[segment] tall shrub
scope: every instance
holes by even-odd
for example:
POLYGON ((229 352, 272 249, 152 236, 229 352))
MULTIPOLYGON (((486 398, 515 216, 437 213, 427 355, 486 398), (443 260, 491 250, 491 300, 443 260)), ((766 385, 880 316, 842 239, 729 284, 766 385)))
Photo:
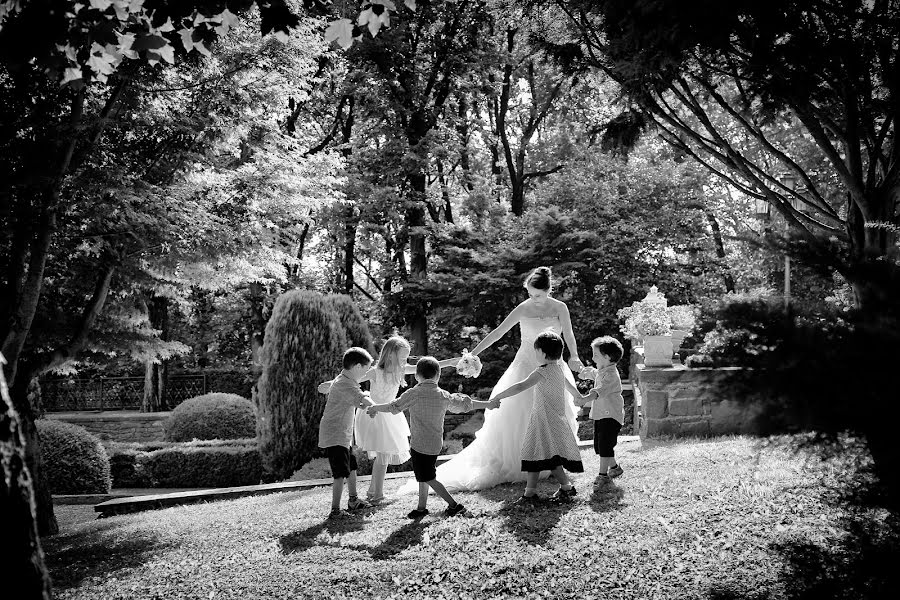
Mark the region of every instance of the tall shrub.
POLYGON ((350 345, 364 348, 375 356, 374 341, 368 325, 351 297, 343 294, 330 294, 325 297, 331 305, 343 327, 350 345))
POLYGON ((341 370, 341 357, 348 344, 346 335, 330 302, 321 295, 313 292, 296 290, 285 293, 278 298, 265 330, 265 342, 261 353, 262 373, 259 380, 256 400, 258 409, 257 431, 264 467, 278 478, 287 478, 298 468, 311 459, 317 448, 318 425, 324 408, 325 397, 316 391, 320 382, 335 376, 341 370))

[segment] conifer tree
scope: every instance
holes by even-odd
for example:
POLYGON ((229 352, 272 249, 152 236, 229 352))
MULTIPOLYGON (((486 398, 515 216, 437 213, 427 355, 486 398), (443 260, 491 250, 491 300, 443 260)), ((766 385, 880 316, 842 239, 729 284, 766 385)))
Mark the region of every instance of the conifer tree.
POLYGON ((260 450, 266 469, 280 479, 286 478, 312 458, 317 449, 318 427, 325 403, 325 397, 317 392, 317 384, 335 376, 341 369, 342 354, 348 346, 347 337, 330 302, 316 292, 294 290, 281 295, 277 300, 266 328, 261 358, 263 370, 259 381, 256 400, 258 407, 257 431, 260 450))
POLYGON ((375 350, 372 336, 367 322, 350 296, 343 294, 330 294, 325 297, 331 304, 338 317, 339 321, 343 327, 350 345, 364 348, 374 356, 375 350))

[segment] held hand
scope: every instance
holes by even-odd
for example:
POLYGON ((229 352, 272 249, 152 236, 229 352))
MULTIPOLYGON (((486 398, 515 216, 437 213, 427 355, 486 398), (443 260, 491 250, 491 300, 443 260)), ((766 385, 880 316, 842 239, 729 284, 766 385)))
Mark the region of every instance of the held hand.
POLYGON ((487 409, 492 410, 492 409, 496 409, 500 407, 500 400, 495 399, 491 400, 490 400, 487 406, 487 409))
POLYGON ((578 373, 585 367, 581 360, 577 357, 571 357, 568 362, 568 366, 572 371, 578 373))
POLYGON ((366 410, 367 414, 372 418, 374 418, 378 413, 379 412, 375 405, 371 405, 373 406, 369 406, 366 410))
POLYGON ((598 370, 594 367, 584 367, 579 373, 579 379, 586 380, 592 380, 596 377, 598 370))

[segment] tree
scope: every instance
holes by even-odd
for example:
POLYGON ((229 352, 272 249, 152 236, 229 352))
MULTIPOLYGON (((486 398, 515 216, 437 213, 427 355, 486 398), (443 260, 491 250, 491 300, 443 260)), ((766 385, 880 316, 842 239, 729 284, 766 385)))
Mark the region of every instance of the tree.
POLYGON ((263 370, 257 386, 258 430, 259 447, 266 469, 280 479, 286 478, 312 458, 317 448, 318 425, 324 408, 325 397, 317 391, 318 384, 336 375, 341 369, 341 357, 347 345, 347 338, 330 304, 322 295, 312 292, 295 290, 280 295, 267 326, 262 355, 263 370))
MULTIPOLYGON (((403 154, 399 164, 402 171, 401 196, 404 219, 404 231, 402 235, 408 242, 410 260, 408 286, 414 288, 426 280, 428 267, 427 238, 427 214, 428 173, 432 148, 432 133, 436 128, 448 99, 459 81, 478 64, 483 27, 488 17, 481 3, 465 0, 455 3, 428 3, 396 16, 391 28, 372 39, 366 38, 348 57, 378 81, 381 91, 385 95, 393 129, 392 137, 403 145, 403 154)), ((410 315, 411 337, 417 353, 427 354, 428 307, 426 302, 418 302, 410 315)))
MULTIPOLYGON (((0 368, 0 401, 2 405, 0 412, 0 463, 0 513, 7 521, 0 559, 0 577, 25 598, 47 600, 51 599, 51 586, 38 533, 36 509, 32 479, 26 463, 24 440, 21 431, 21 420, 16 411, 9 394, 4 374, 0 368)), ((0 353, 0 366, 5 365, 5 360, 0 353)))
POLYGON ((895 140, 900 102, 900 51, 895 43, 900 33, 900 3, 895 1, 853 2, 794 0, 787 2, 699 2, 607 0, 598 2, 555 0, 554 4, 566 15, 575 37, 568 43, 548 41, 561 55, 576 56, 613 78, 663 137, 744 194, 771 204, 790 224, 793 233, 833 263, 853 285, 858 306, 883 313, 894 300, 885 291, 896 269, 896 229, 900 199, 900 148, 895 140), (828 240, 831 236, 840 242, 836 249, 828 240))
MULTIPOLYGON (((72 206, 102 212, 105 195, 80 196, 78 176, 98 162, 98 148, 109 125, 119 117, 142 74, 146 77, 162 62, 175 63, 175 56, 209 54, 208 46, 236 22, 235 14, 220 4, 186 3, 144 8, 143 3, 120 0, 80 4, 65 12, 48 0, 23 3, 6 1, 0 4, 0 45, 2 110, 0 145, 5 157, 0 175, 0 218, 4 223, 3 292, 0 296, 0 335, 13 401, 20 416, 28 466, 36 485, 39 530, 42 535, 57 531, 49 493, 42 477, 33 410, 26 397, 31 378, 57 360, 67 361, 81 351, 106 302, 111 283, 123 257, 122 237, 116 236, 89 252, 98 266, 74 314, 80 314, 61 346, 41 345, 41 360, 28 366, 21 362, 42 297, 49 257, 72 206)), ((274 30, 284 32, 299 22, 282 0, 259 2, 263 33, 274 30)), ((244 13, 253 3, 239 0, 230 7, 244 13)))

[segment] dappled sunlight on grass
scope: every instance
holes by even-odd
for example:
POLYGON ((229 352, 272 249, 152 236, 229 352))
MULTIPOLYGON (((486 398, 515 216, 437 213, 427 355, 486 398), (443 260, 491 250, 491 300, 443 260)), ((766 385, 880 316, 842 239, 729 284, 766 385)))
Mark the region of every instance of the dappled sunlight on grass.
MULTIPOLYGON (((818 589, 821 582, 797 574, 822 564, 830 583, 848 562, 839 549, 847 539, 848 511, 835 502, 838 482, 847 479, 846 460, 823 461, 787 446, 751 438, 728 437, 719 439, 622 444, 618 455, 626 474, 610 483, 597 482, 598 460, 589 450, 582 453, 586 472, 572 476, 579 493, 572 504, 528 509, 510 505, 522 492, 524 484, 507 484, 479 492, 453 494, 467 508, 468 516, 448 518, 441 514, 446 504, 434 495, 429 498, 430 515, 416 522, 405 517, 417 502, 414 495, 394 496, 405 479, 386 481, 385 492, 392 502, 340 519, 329 520, 330 487, 125 515, 77 525, 72 532, 47 542, 58 597, 91 599, 175 597, 229 598, 282 597, 417 598, 428 597, 525 597, 545 590, 555 597, 638 598, 733 598, 804 597, 797 592, 801 580, 818 589)), ((873 546, 876 556, 891 551, 894 538, 886 537, 873 546)), ((539 495, 549 496, 558 486, 550 479, 539 483, 539 495)))

